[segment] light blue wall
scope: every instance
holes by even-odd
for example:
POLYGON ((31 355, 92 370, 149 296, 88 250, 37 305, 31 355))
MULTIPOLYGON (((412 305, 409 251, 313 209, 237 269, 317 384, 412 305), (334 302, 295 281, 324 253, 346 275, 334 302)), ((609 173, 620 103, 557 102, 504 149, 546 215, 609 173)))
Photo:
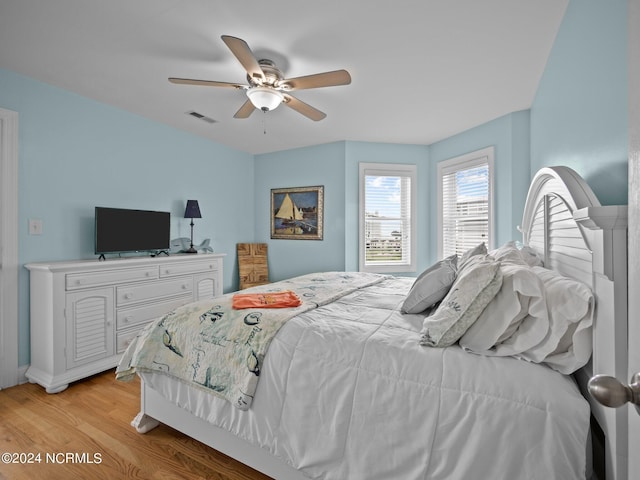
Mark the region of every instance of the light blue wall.
POLYGON ((510 114, 432 145, 405 145, 348 141, 256 156, 255 184, 256 198, 256 239, 269 243, 269 260, 272 279, 277 280, 299 274, 322 270, 358 270, 358 207, 359 195, 358 166, 360 162, 413 164, 418 166, 417 245, 417 272, 421 271, 436 260, 437 252, 436 222, 437 214, 437 162, 492 145, 495 149, 496 180, 495 185, 496 245, 522 237, 518 230, 530 179, 529 168, 529 110, 510 114), (271 188, 304 186, 325 184, 325 226, 324 241, 270 240, 269 203, 271 188))
POLYGON ((498 246, 510 240, 521 240, 521 234, 516 230, 520 223, 530 179, 529 162, 529 134, 530 124, 529 111, 525 110, 507 115, 439 142, 430 145, 430 167, 429 178, 431 179, 429 201, 430 232, 429 237, 433 240, 429 248, 432 261, 436 258, 437 248, 437 164, 442 161, 494 145, 494 168, 495 172, 494 185, 494 246, 498 246))
POLYGON ((344 168, 345 148, 344 142, 333 143, 255 156, 255 197, 256 241, 268 243, 270 279, 275 281, 315 271, 341 271, 345 269, 344 239, 345 235, 345 210, 344 206, 345 190, 344 168), (270 192, 273 188, 316 186, 324 185, 324 227, 323 240, 296 240, 270 239, 270 192))
MULTIPOLYGON (((93 258, 93 218, 95 205, 170 211, 172 215, 172 238, 190 235, 188 220, 182 218, 186 199, 199 199, 203 219, 195 219, 194 243, 210 237, 215 251, 234 253, 237 238, 253 239, 254 230, 254 201, 252 188, 245 188, 240 195, 238 185, 253 185, 253 156, 240 152, 14 73, 0 69, 0 107, 19 112, 19 261, 21 265, 30 262, 93 258), (28 221, 31 217, 43 220, 43 234, 39 236, 28 235, 28 221), (233 210, 228 209, 229 199, 233 199, 233 210)), ((19 365, 29 364, 29 315, 28 272, 22 268, 19 279, 19 365)), ((224 290, 228 291, 238 285, 234 254, 225 258, 224 290)))
POLYGON ((418 244, 418 271, 424 268, 429 259, 424 245, 428 244, 428 176, 428 146, 402 145, 346 141, 267 154, 257 156, 255 166, 256 218, 256 240, 268 242, 271 280, 277 280, 315 271, 342 270, 353 271, 358 270, 358 164, 362 162, 383 163, 402 163, 418 165, 418 244), (324 185, 325 199, 324 222, 324 241, 311 241, 270 239, 270 188, 324 185))
POLYGON ((628 106, 627 55, 627 0, 572 0, 567 9, 531 109, 532 174, 544 166, 565 165, 574 169, 585 178, 603 204, 627 204, 628 106))
POLYGON ((256 217, 256 238, 269 244, 270 275, 276 280, 314 271, 339 270, 358 270, 358 166, 359 162, 414 164, 418 166, 418 242, 420 246, 418 253, 418 272, 429 262, 427 250, 421 246, 428 243, 427 195, 428 191, 428 146, 388 144, 346 141, 267 154, 257 156, 255 165, 256 217), (306 186, 324 185, 325 192, 324 241, 270 240, 269 203, 271 188, 306 186))

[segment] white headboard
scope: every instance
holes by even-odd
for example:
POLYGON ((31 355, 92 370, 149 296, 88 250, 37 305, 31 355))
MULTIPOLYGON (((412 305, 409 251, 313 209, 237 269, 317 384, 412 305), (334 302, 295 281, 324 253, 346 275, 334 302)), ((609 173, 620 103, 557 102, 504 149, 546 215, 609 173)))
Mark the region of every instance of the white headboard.
POLYGON ((627 378, 627 206, 602 206, 586 182, 574 171, 567 167, 545 167, 536 174, 531 184, 525 206, 522 226, 523 242, 533 248, 543 259, 545 267, 549 268, 589 285, 594 292, 596 303, 593 333, 593 353, 591 362, 575 375, 585 396, 590 403, 594 417, 605 435, 604 444, 607 480, 626 479, 627 435, 626 409, 614 409, 603 407, 589 395, 586 386, 589 380, 595 373, 627 378))

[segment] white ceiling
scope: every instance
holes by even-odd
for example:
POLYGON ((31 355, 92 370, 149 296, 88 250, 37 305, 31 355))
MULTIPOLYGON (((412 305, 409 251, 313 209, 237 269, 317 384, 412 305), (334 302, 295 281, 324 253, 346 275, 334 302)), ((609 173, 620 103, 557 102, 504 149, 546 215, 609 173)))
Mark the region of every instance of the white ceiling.
POLYGON ((210 139, 233 148, 255 154, 343 140, 413 144, 429 144, 511 112, 530 108, 568 0, 327 0, 313 2, 297 0, 0 0, 0 66, 70 91, 210 139), (288 78, 346 68, 353 78, 350 85, 293 92, 296 97, 326 113, 328 117, 317 123, 284 106, 266 114, 257 111, 245 120, 232 118, 246 98, 241 90, 170 84, 169 76, 246 83, 246 73, 220 38, 223 34, 244 38, 258 58, 273 59, 288 78), (184 114, 194 110, 218 121, 212 125, 184 114))

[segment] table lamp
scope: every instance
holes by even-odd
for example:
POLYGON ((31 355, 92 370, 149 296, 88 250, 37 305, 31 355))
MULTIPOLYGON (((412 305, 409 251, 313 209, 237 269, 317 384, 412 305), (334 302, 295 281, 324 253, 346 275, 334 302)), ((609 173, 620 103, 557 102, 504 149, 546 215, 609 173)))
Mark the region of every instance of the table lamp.
POLYGON ((193 229, 194 225, 193 218, 202 218, 201 214, 197 200, 187 200, 184 218, 190 218, 191 220, 190 224, 191 228, 190 248, 184 252, 187 253, 197 253, 197 251, 194 247, 193 240, 193 229))

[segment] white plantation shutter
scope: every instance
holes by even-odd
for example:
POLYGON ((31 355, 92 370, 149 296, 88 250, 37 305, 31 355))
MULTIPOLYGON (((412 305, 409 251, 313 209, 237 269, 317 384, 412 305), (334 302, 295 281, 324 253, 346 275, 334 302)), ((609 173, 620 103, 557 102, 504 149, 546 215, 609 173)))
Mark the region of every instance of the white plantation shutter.
POLYGON ((489 249, 492 241, 491 234, 491 204, 493 147, 443 162, 438 165, 439 179, 439 257, 443 258, 453 254, 462 255, 465 251, 484 242, 489 249))
POLYGON ((360 164, 360 271, 401 272, 415 270, 415 197, 416 165, 377 164, 360 164))

